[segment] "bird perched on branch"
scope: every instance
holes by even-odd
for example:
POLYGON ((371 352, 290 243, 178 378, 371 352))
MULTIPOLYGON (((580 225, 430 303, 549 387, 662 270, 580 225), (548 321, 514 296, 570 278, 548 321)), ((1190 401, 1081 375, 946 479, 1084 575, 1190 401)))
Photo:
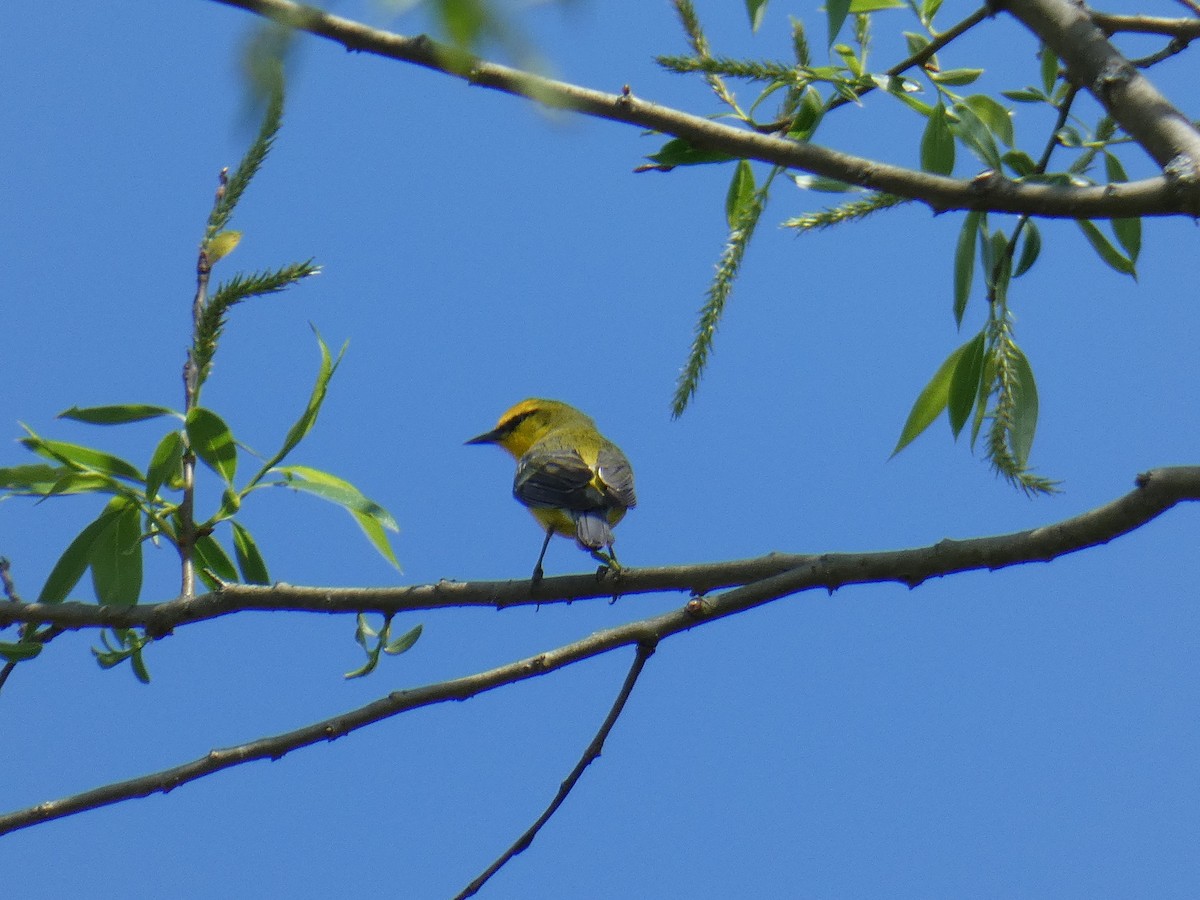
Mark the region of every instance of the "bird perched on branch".
POLYGON ((496 444, 516 458, 517 467, 513 485, 513 496, 528 508, 545 531, 545 539, 532 575, 534 582, 543 578, 542 564, 550 539, 556 533, 575 540, 580 547, 609 567, 620 568, 612 549, 615 540, 612 529, 636 503, 632 467, 622 451, 600 433, 591 417, 560 401, 533 398, 520 402, 504 413, 494 429, 471 439, 465 444, 496 444))

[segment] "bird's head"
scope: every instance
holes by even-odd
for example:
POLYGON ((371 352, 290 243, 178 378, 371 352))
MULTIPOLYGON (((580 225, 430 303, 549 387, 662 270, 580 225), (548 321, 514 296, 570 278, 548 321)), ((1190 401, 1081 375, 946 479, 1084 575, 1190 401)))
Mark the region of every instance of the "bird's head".
POLYGON ((534 444, 552 430, 579 425, 595 428, 593 421, 582 412, 567 404, 553 400, 538 398, 531 398, 522 401, 505 412, 500 418, 495 428, 464 442, 468 444, 495 444, 505 449, 515 458, 519 458, 534 444))

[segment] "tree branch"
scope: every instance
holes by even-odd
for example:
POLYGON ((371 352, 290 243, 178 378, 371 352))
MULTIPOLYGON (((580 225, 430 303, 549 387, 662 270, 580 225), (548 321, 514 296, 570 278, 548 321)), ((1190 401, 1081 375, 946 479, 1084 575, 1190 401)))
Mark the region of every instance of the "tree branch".
POLYGON ((656 651, 653 644, 639 644, 631 667, 626 677, 620 692, 604 721, 573 770, 561 784, 555 798, 529 829, 482 873, 456 896, 454 900, 462 900, 473 895, 511 859, 529 847, 539 831, 562 804, 589 765, 600 756, 608 735, 622 711, 648 659, 656 651))
POLYGON ((179 626, 244 611, 280 611, 346 614, 373 612, 388 615, 422 610, 478 606, 496 608, 683 590, 694 595, 759 581, 785 573, 807 572, 793 590, 832 589, 849 584, 900 582, 914 587, 927 579, 977 569, 995 569, 1035 561, 1044 561, 1104 543, 1141 526, 1181 501, 1200 500, 1200 466, 1156 468, 1138 476, 1136 489, 1111 503, 1056 524, 1010 534, 961 540, 945 540, 933 546, 894 551, 832 554, 769 554, 756 558, 726 562, 622 570, 619 574, 603 568, 596 574, 549 577, 534 585, 527 580, 468 582, 441 581, 434 584, 381 588, 329 588, 280 584, 268 586, 230 584, 208 594, 145 605, 46 604, 9 602, 0 605, 0 628, 16 622, 46 623, 66 629, 97 628, 143 628, 153 637, 163 637, 179 626))
MULTIPOLYGON (((923 202, 938 212, 960 209, 1031 214, 1046 217, 1103 218, 1192 213, 1197 203, 1174 188, 1175 184, 1164 176, 1127 183, 1085 187, 1014 182, 1001 173, 989 172, 967 181, 926 173, 730 125, 645 101, 625 92, 614 94, 589 89, 483 60, 423 35, 410 37, 378 29, 288 0, 213 0, 218 3, 243 9, 338 43, 350 51, 366 52, 414 64, 549 106, 639 126, 686 140, 697 147, 804 171, 923 202)), ((1174 112, 1171 107, 1159 107, 1158 113, 1174 112)), ((1031 6, 1035 0, 1020 0, 1031 6)))
MULTIPOLYGON (((830 554, 818 556, 768 556, 739 563, 632 572, 621 576, 622 593, 626 579, 649 591, 651 582, 682 573, 707 573, 711 579, 719 573, 790 564, 781 571, 716 595, 695 596, 677 610, 597 632, 579 641, 481 673, 413 689, 397 691, 358 709, 288 732, 210 753, 189 763, 0 816, 0 835, 58 818, 174 788, 207 775, 255 760, 278 759, 298 748, 333 739, 408 710, 452 700, 464 700, 490 690, 550 672, 628 645, 654 646, 667 637, 801 591, 820 587, 832 591, 844 585, 896 581, 915 587, 929 578, 977 569, 997 569, 1026 562, 1043 561, 1106 542, 1137 528, 1183 500, 1200 500, 1200 467, 1170 467, 1139 474, 1136 489, 1111 503, 1062 522, 1008 535, 959 541, 945 540, 927 548, 863 554, 830 554)), ((549 602, 530 598, 528 581, 431 586, 457 589, 465 597, 476 591, 496 589, 521 591, 525 602, 549 602)), ((612 595, 594 587, 578 596, 612 595)), ((543 584, 573 579, 546 579, 543 584)), ((330 612, 330 603, 315 608, 330 612)), ((459 601, 440 605, 470 605, 459 601)), ((688 581, 673 580, 677 588, 688 581)))

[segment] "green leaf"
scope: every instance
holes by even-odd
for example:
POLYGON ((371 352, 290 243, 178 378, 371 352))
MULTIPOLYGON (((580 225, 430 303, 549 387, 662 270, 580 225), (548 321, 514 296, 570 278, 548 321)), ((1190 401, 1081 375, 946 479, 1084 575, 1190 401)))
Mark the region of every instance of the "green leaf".
POLYGON ((866 14, 874 12, 892 9, 903 9, 908 7, 902 0, 851 0, 850 8, 849 10, 851 14, 866 14))
POLYGON ((232 482, 237 469, 237 449, 232 433, 222 418, 214 412, 202 407, 196 407, 188 412, 185 428, 191 448, 200 459, 228 483, 232 482))
POLYGON ((752 32, 756 32, 760 26, 766 10, 767 4, 767 0, 745 0, 746 6, 750 21, 752 32))
POLYGON ((1039 411, 1039 403, 1036 385, 1031 367, 1025 354, 1015 344, 1014 372, 1016 376, 1014 419, 1010 438, 1012 453, 1020 469, 1026 469, 1036 430, 1039 411))
POLYGON ((1012 266, 1008 251, 1008 240, 1002 231, 995 231, 990 236, 986 257, 988 261, 987 277, 990 289, 1000 303, 1005 302, 1007 290, 1011 277, 1012 266))
POLYGON ((929 382, 921 391, 911 410, 896 446, 891 455, 894 457, 924 431, 947 407, 951 380, 959 359, 970 342, 966 343, 952 352, 942 364, 929 382))
POLYGON ((952 86, 959 86, 971 84, 979 78, 985 70, 979 69, 960 68, 928 73, 930 77, 935 83, 952 86))
POLYGON ((183 440, 180 431, 170 431, 162 438, 152 455, 146 474, 146 498, 152 502, 157 496, 159 490, 164 483, 168 483, 172 476, 181 475, 182 467, 183 440))
POLYGON ((103 451, 64 442, 43 439, 26 426, 24 426, 30 437, 20 439, 19 443, 38 455, 61 462, 78 471, 97 472, 114 477, 139 482, 145 481, 141 472, 129 462, 103 451))
POLYGON ((984 214, 977 211, 967 213, 959 235, 956 248, 953 277, 954 301, 953 309, 956 325, 961 327, 962 318, 969 298, 972 285, 975 262, 976 237, 984 214))
POLYGON ((138 603, 143 577, 143 562, 141 536, 141 516, 137 506, 123 498, 117 498, 109 505, 118 511, 96 535, 91 544, 88 561, 92 574, 93 585, 98 602, 102 604, 132 605, 138 603))
POLYGON ((58 414, 58 418, 102 425, 115 425, 147 420, 165 416, 173 416, 182 419, 181 414, 167 407, 141 404, 125 404, 82 408, 73 407, 58 414))
POLYGON ((150 676, 144 661, 143 646, 138 646, 130 655, 131 668, 135 676, 142 684, 150 684, 150 676))
POLYGON ((1040 68, 1043 90, 1046 95, 1052 94, 1058 74, 1059 59, 1049 47, 1043 46, 1040 52, 1040 68))
POLYGON ((35 464, 0 469, 0 488, 14 494, 46 497, 58 494, 71 494, 95 492, 111 492, 112 482, 105 476, 80 473, 68 467, 35 464))
POLYGON ((1127 258, 1117 249, 1112 244, 1091 220, 1075 220, 1094 249, 1103 261, 1118 272, 1136 277, 1135 268, 1131 260, 1127 258))
POLYGON ((826 0, 826 7, 828 26, 828 46, 832 47, 850 10, 851 0, 826 0))
POLYGON ((237 521, 231 523, 233 531, 233 542, 238 567, 243 582, 249 584, 269 585, 271 582, 265 561, 249 531, 237 521))
POLYGON ((995 378, 995 350, 985 354, 984 366, 972 425, 970 446, 973 451, 987 411, 988 400, 991 395, 995 378))
POLYGON ((727 192, 726 203, 726 212, 729 229, 734 229, 744 207, 754 200, 755 188, 754 173, 748 160, 740 160, 737 164, 727 192))
POLYGON ((955 159, 954 139, 948 123, 945 106, 940 101, 932 110, 922 137, 920 150, 921 166, 924 171, 942 175, 949 175, 953 171, 955 159))
POLYGON ((306 408, 290 429, 281 448, 270 459, 266 461, 242 492, 243 496, 294 449, 311 430, 315 423, 327 392, 328 385, 344 355, 347 345, 343 344, 336 360, 332 359, 328 348, 318 332, 314 329, 321 356, 321 361, 317 377, 306 408))
POLYGON ((1007 91, 1001 91, 1001 95, 1016 102, 1027 103, 1041 103, 1050 102, 1046 94, 1033 87, 1028 87, 1023 89, 1007 91))
POLYGON ((927 47, 931 42, 929 37, 923 34, 905 31, 903 35, 906 41, 907 47, 907 51, 910 56, 915 55, 927 47))
MULTIPOLYGON (((238 573, 232 561, 224 549, 211 534, 198 538, 193 548, 193 559, 200 570, 207 570, 226 583, 237 583, 238 573)), ((211 590, 219 585, 203 571, 197 571, 211 590)))
POLYGON ((218 233, 207 244, 206 248, 209 264, 214 264, 234 250, 240 242, 242 235, 241 231, 226 230, 218 233))
POLYGON ((920 20, 926 24, 930 24, 942 5, 943 0, 923 0, 922 4, 920 20))
POLYGON ((983 372, 985 353, 985 333, 982 331, 963 348, 954 369, 948 392, 948 399, 947 403, 952 434, 956 440, 975 405, 983 372))
POLYGON ((415 644, 421 635, 423 630, 423 625, 419 624, 400 637, 388 643, 383 646, 383 652, 392 655, 397 655, 407 651, 415 644))
POLYGON ((88 524, 68 546, 54 565, 37 599, 38 603, 56 603, 66 599, 87 570, 93 547, 99 535, 107 530, 114 520, 124 512, 126 502, 121 498, 114 498, 94 521, 88 524))
POLYGON ((1040 232, 1033 220, 1029 219, 1025 222, 1023 247, 1012 277, 1018 277, 1030 269, 1039 256, 1041 247, 1041 239, 1040 232))
POLYGON ((36 641, 23 641, 21 642, 0 642, 0 657, 9 662, 20 662, 30 660, 40 654, 44 645, 36 641))
POLYGON ((967 96, 962 102, 973 111, 989 130, 992 134, 999 138, 1005 145, 1012 147, 1014 139, 1014 131, 1010 111, 989 96, 981 94, 967 96))
POLYGON ((350 483, 325 472, 303 466, 277 467, 274 471, 285 479, 277 484, 309 493, 342 506, 353 516, 378 552, 395 567, 400 567, 383 530, 399 531, 394 519, 383 507, 367 498, 350 483))
POLYGON ((955 104, 953 108, 957 121, 951 124, 951 129, 984 163, 997 172, 1001 171, 1002 167, 999 151, 994 138, 986 123, 981 119, 972 108, 961 102, 955 104))
MULTIPOLYGON (((1114 234, 1126 253, 1131 263, 1135 264, 1140 254, 1141 244, 1141 218, 1122 218, 1111 220, 1114 234)), ((1115 155, 1105 152, 1104 156, 1108 180, 1112 183, 1122 183, 1128 180, 1123 165, 1115 155)))
POLYGON ((1025 151, 1013 149, 1006 152, 1002 155, 1002 160, 1016 176, 1022 178, 1036 174, 1037 170, 1037 164, 1025 151))
POLYGON ((648 155, 648 159, 655 163, 657 168, 669 169, 679 166, 685 166, 727 162, 736 158, 729 154, 719 151, 701 149, 680 138, 674 138, 666 143, 656 154, 648 155))

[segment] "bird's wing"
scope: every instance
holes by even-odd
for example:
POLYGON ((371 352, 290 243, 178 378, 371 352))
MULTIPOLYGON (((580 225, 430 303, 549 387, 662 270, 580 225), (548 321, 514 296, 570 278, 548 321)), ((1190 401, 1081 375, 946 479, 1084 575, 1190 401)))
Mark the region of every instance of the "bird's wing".
POLYGON ((636 506, 636 498, 632 468, 627 458, 616 446, 610 444, 601 447, 597 459, 596 474, 610 503, 629 508, 636 506))
POLYGON ((575 449, 550 450, 543 448, 536 448, 519 459, 513 487, 514 498, 531 507, 549 507, 579 511, 596 509, 606 505, 604 496, 590 483, 596 475, 575 449))

